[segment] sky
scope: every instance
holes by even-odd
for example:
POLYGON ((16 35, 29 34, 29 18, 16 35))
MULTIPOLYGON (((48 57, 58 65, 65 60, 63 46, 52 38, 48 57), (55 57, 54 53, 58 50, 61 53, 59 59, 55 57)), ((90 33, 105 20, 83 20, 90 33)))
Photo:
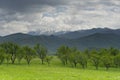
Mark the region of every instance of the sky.
POLYGON ((31 31, 39 31, 42 33, 50 32, 69 31, 73 31, 86 29, 97 28, 102 28, 106 27, 115 29, 119 29, 120 27, 120 0, 0 0, 0 35, 4 36, 5 35, 22 32, 23 33, 27 33, 31 31))

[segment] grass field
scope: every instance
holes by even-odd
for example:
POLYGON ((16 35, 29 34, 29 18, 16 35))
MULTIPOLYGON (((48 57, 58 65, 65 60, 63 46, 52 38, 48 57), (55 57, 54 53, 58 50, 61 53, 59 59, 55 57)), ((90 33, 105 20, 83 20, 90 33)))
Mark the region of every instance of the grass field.
POLYGON ((69 66, 63 66, 60 62, 59 60, 54 58, 50 66, 46 65, 48 64, 41 65, 39 59, 37 59, 33 60, 29 66, 24 62, 26 61, 22 61, 22 63, 21 64, 17 64, 17 61, 16 64, 9 64, 7 67, 7 64, 4 64, 0 66, 0 80, 120 80, 120 69, 116 69, 112 68, 108 71, 107 71, 103 68, 98 69, 100 70, 95 70, 94 67, 90 67, 89 69, 89 67, 86 69, 82 69, 79 65, 77 68, 73 68, 68 65, 69 66))

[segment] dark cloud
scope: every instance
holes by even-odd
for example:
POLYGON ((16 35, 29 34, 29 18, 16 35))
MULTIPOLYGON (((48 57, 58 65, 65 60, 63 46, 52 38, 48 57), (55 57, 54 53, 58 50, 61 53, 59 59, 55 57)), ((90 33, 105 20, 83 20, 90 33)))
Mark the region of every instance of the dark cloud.
POLYGON ((110 28, 120 28, 120 1, 118 0, 0 0, 0 35, 5 35, 18 32, 26 32, 39 30, 44 33, 45 32, 49 32, 70 31, 81 29, 87 29, 91 28, 104 27, 108 26, 110 28))
POLYGON ((67 1, 69 0, 0 0, 0 8, 1 8, 14 11, 24 11, 34 6, 37 6, 41 7, 46 6, 52 6, 63 5, 69 2, 67 1))

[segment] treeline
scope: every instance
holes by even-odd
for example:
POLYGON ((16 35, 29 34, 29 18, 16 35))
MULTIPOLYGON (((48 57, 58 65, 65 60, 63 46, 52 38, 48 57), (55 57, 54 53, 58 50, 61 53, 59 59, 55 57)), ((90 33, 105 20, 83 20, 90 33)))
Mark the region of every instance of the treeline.
MULTIPOLYGON (((63 45, 64 46, 60 46, 57 50, 56 55, 61 61, 64 65, 71 65, 72 67, 76 67, 79 63, 84 69, 86 68, 90 65, 92 65, 97 69, 99 69, 99 67, 105 67, 107 71, 110 67, 111 67, 119 68, 120 66, 120 53, 119 49, 113 48, 112 47, 108 49, 102 48, 104 49, 97 49, 87 50, 81 51, 75 48, 71 47, 70 47, 63 45)), ((32 59, 37 58, 39 58, 42 64, 44 64, 45 61, 48 64, 48 66, 53 58, 53 56, 48 55, 48 53, 47 48, 39 44, 37 44, 33 47, 25 46, 21 46, 17 44, 9 42, 4 43, 0 44, 0 64, 1 64, 6 61, 7 64, 12 63, 10 64, 14 64, 16 60, 20 64, 22 59, 26 60, 26 61, 28 65, 30 64, 32 59)))
POLYGON ((103 49, 105 48, 101 49, 97 49, 87 50, 81 51, 75 48, 71 48, 67 46, 62 46, 58 48, 57 51, 57 55, 60 60, 61 60, 64 65, 67 65, 68 63, 71 64, 72 67, 76 67, 78 63, 79 64, 83 67, 81 68, 87 68, 88 63, 90 66, 90 64, 92 65, 97 69, 99 69, 99 67, 105 67, 107 71, 110 67, 112 67, 119 68, 120 66, 120 51, 118 49, 114 48, 112 48, 112 47, 108 49, 103 49))
POLYGON ((50 56, 46 53, 48 53, 46 48, 43 46, 42 46, 39 44, 36 45, 32 48, 28 46, 21 46, 15 43, 7 42, 5 43, 0 44, 0 64, 2 64, 6 59, 7 64, 11 62, 13 64, 14 64, 16 60, 17 60, 20 65, 21 60, 24 59, 25 59, 28 65, 30 64, 31 60, 38 57, 41 61, 41 62, 43 65, 45 60, 49 65, 52 58, 52 56, 50 56))

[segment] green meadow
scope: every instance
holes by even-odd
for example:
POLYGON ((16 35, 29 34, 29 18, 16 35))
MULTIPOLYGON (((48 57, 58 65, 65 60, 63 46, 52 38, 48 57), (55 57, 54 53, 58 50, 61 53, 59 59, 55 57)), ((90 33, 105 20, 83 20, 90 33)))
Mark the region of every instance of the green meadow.
POLYGON ((31 64, 29 65, 27 65, 25 60, 21 60, 23 61, 19 64, 18 65, 17 59, 15 64, 10 64, 8 65, 4 63, 5 64, 0 65, 0 80, 120 80, 120 69, 118 68, 110 68, 107 72, 106 69, 104 67, 99 68, 99 70, 97 70, 92 66, 88 66, 88 68, 84 69, 79 65, 78 64, 76 68, 73 68, 69 65, 64 66, 60 61, 60 60, 55 57, 54 56, 53 60, 52 60, 50 65, 46 65, 48 64, 46 62, 43 66, 41 63, 39 59, 36 59, 32 60, 31 64))

